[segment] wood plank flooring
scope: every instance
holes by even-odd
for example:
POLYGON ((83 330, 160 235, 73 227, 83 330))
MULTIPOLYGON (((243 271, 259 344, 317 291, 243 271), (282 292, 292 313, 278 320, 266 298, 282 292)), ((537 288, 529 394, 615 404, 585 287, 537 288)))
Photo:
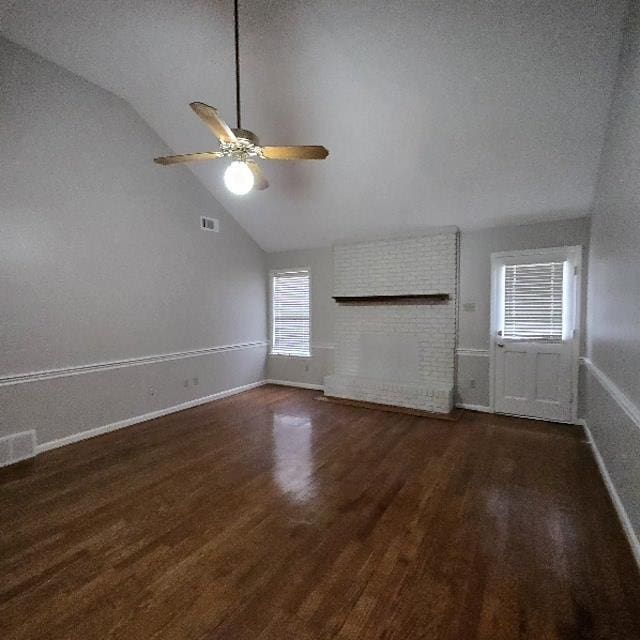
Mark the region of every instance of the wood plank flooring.
POLYGON ((0 470, 0 635, 4 640, 271 639, 408 640, 584 639, 629 640, 640 638, 640 576, 580 428, 468 412, 456 423, 313 401, 317 392, 269 386, 43 454, 32 462, 0 470))

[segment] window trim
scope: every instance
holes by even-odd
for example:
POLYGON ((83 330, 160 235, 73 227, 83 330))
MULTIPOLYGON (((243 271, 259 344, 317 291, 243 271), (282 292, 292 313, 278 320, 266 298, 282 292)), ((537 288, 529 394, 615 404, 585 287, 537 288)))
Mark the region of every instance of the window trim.
POLYGON ((312 311, 313 307, 312 297, 313 285, 311 270, 309 266, 298 266, 298 267, 271 269, 269 273, 269 357, 277 358, 310 359, 312 356, 312 340, 313 324, 312 319, 313 315, 312 311), (309 347, 308 354, 283 353, 273 350, 274 342, 274 316, 273 312, 274 290, 274 277, 279 274, 288 273, 297 273, 304 272, 308 273, 309 287, 309 347))

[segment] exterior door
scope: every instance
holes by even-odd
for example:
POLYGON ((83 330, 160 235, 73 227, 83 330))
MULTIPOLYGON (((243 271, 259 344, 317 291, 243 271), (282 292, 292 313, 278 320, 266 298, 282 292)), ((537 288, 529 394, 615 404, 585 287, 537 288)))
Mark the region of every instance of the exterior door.
POLYGON ((491 354, 493 407, 496 412, 562 422, 574 422, 576 418, 576 405, 579 341, 578 327, 581 247, 566 247, 531 251, 492 254, 492 317, 491 354))

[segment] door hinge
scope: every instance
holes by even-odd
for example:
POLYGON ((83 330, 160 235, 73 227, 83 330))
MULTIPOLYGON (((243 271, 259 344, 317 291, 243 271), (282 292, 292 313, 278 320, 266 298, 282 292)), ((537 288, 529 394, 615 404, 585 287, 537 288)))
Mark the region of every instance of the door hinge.
POLYGON ((578 274, 578 267, 576 266, 574 266, 574 276, 577 276, 578 274))

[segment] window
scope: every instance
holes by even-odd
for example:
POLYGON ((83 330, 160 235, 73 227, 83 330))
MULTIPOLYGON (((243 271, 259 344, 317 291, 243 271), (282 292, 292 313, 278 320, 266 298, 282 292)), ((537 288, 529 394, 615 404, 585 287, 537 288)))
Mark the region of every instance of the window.
POLYGON ((310 356, 310 275, 308 270, 272 272, 272 328, 271 353, 275 355, 282 355, 306 357, 310 356))
POLYGON ((504 316, 503 337, 513 339, 540 340, 560 342, 563 336, 563 286, 564 262, 545 262, 547 263, 505 265, 504 270, 504 316))

